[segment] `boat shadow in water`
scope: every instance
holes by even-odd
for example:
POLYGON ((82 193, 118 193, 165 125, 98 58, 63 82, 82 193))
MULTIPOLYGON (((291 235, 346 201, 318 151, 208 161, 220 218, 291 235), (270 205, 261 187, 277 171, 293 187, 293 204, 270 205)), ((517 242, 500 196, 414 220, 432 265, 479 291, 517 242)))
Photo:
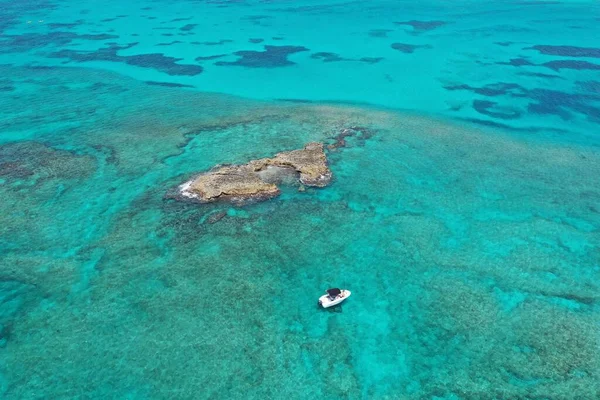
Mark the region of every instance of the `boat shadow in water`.
POLYGON ((324 311, 330 313, 341 313, 343 312, 342 305, 340 304, 327 308, 323 308, 318 302, 317 304, 317 308, 322 311, 324 311))

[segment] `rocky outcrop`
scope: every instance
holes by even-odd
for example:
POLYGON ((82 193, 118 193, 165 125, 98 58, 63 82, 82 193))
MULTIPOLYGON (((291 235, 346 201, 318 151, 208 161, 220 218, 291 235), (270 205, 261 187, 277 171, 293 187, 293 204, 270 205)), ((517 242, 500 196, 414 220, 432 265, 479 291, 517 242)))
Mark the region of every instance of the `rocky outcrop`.
POLYGON ((336 149, 347 147, 348 144, 347 141, 348 138, 355 138, 358 145, 363 146, 366 140, 372 137, 374 133, 369 129, 364 127, 356 126, 351 126, 351 127, 342 129, 338 134, 333 137, 334 143, 330 144, 327 146, 329 150, 338 150, 336 149))
POLYGON ((306 145, 304 149, 280 153, 276 155, 273 159, 266 159, 269 165, 281 167, 289 167, 295 169, 300 175, 299 179, 304 184, 308 186, 324 187, 330 183, 332 175, 327 164, 327 159, 324 150, 323 144, 314 142, 306 145))
POLYGON ((199 175, 178 187, 178 197, 198 201, 204 203, 222 200, 238 203, 244 203, 250 201, 263 201, 279 195, 280 191, 278 185, 290 180, 296 180, 307 186, 324 187, 330 183, 332 175, 328 167, 323 143, 308 143, 303 149, 279 153, 272 158, 254 160, 242 165, 217 166, 210 171, 199 175))

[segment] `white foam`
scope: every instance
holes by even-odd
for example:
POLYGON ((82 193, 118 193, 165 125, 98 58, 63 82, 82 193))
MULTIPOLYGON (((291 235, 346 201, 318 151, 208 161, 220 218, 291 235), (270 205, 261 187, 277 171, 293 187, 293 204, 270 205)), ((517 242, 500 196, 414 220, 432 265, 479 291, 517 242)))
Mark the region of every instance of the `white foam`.
POLYGON ((195 193, 189 190, 194 180, 190 180, 180 185, 179 188, 180 195, 187 198, 197 199, 199 198, 198 194, 195 193))

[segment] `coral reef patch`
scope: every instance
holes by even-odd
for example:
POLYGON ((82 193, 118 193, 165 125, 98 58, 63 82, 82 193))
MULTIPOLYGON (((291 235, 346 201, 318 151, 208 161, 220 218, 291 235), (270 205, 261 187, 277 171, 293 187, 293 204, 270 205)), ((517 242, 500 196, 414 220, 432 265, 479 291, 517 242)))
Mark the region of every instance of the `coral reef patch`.
POLYGON ((215 65, 222 66, 239 66, 251 68, 271 68, 295 65, 295 62, 290 61, 288 58, 289 55, 300 52, 308 51, 309 49, 303 46, 278 46, 266 45, 264 51, 238 51, 233 54, 239 57, 239 59, 232 62, 227 62, 223 61, 215 63, 215 65))

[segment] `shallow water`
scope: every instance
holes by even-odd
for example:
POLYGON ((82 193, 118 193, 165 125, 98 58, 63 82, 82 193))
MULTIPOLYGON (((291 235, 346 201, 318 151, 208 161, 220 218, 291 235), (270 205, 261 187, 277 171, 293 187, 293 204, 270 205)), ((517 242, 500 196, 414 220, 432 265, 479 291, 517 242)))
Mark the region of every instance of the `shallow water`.
POLYGON ((599 277, 600 273, 600 155, 598 151, 599 91, 596 2, 369 2, 314 1, 236 2, 29 2, 1 2, 0 31, 0 229, 0 397, 10 399, 43 398, 311 398, 324 396, 354 399, 591 399, 600 397, 599 277), (347 145, 328 154, 335 181, 328 188, 299 191, 293 185, 268 202, 239 207, 218 203, 200 206, 168 199, 167 192, 193 175, 220 163, 241 163, 298 148, 311 141, 333 142, 344 127, 362 127, 367 134, 347 138, 347 145), (353 296, 333 312, 318 310, 316 300, 330 285, 352 289, 353 296))

